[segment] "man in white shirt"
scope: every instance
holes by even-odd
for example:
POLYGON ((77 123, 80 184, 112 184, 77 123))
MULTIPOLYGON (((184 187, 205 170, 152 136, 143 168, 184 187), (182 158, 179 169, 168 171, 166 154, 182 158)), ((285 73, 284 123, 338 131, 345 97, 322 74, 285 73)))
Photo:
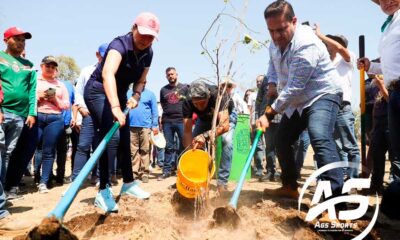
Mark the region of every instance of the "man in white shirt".
MULTIPOLYGON (((348 41, 343 35, 326 35, 322 34, 318 25, 316 25, 315 32, 318 37, 324 42, 327 47, 331 59, 339 75, 338 81, 343 91, 343 100, 338 113, 337 120, 335 124, 335 141, 342 161, 351 162, 357 164, 357 167, 360 163, 360 151, 358 147, 357 140, 354 129, 355 119, 351 105, 351 85, 353 72, 356 59, 355 54, 347 49, 348 41)), ((347 168, 346 174, 348 178, 357 178, 359 173, 359 168, 347 168)))
MULTIPOLYGON (((388 102, 388 118, 389 138, 391 146, 393 146, 393 154, 392 171, 394 180, 400 181, 400 100, 400 0, 373 0, 380 5, 381 9, 388 17, 381 29, 382 34, 378 49, 380 57, 380 63, 370 62, 368 58, 362 58, 358 60, 358 69, 362 68, 370 74, 383 74, 383 79, 386 87, 389 91, 388 102)), ((378 75, 377 78, 381 78, 378 75)))

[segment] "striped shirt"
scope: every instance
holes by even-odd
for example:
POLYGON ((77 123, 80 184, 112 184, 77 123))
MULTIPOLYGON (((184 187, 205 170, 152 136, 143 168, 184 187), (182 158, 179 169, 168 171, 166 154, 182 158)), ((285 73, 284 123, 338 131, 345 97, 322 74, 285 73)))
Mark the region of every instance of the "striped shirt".
POLYGON ((271 43, 269 48, 270 58, 270 62, 267 77, 269 82, 276 83, 279 95, 271 107, 279 113, 285 114, 289 119, 296 109, 301 116, 303 110, 311 105, 322 96, 326 94, 336 94, 342 92, 341 87, 337 84, 338 74, 332 63, 325 45, 322 42, 315 34, 311 28, 307 26, 300 25, 296 27, 295 33, 291 41, 282 53, 278 47, 271 43))

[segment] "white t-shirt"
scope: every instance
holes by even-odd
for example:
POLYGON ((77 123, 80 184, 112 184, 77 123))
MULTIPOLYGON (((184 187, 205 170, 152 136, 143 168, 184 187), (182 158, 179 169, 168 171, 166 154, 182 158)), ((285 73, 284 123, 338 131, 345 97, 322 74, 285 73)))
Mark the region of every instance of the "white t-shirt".
POLYGON ((249 114, 249 110, 246 104, 242 98, 237 92, 233 93, 232 97, 231 97, 233 102, 236 109, 239 114, 249 114))
POLYGON ((382 34, 378 48, 380 57, 381 63, 375 63, 371 62, 371 65, 368 73, 375 74, 383 74, 385 85, 389 86, 390 82, 394 80, 398 80, 400 77, 400 21, 400 10, 397 10, 393 17, 392 21, 386 28, 382 34))
POLYGON ((354 68, 356 61, 356 57, 354 53, 350 51, 350 62, 346 62, 339 53, 338 53, 333 61, 333 63, 336 68, 339 75, 339 81, 341 88, 342 86, 343 94, 343 101, 347 101, 351 103, 352 98, 351 85, 353 74, 354 68))
POLYGON ((257 116, 256 115, 255 110, 256 104, 257 92, 253 92, 249 95, 247 104, 251 109, 252 110, 250 114, 250 122, 253 126, 255 124, 257 116))

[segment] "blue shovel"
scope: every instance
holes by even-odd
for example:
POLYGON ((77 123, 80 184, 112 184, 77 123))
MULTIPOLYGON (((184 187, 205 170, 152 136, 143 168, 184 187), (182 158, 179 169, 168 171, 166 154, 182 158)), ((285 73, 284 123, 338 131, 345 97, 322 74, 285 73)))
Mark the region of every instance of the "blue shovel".
POLYGON ((224 207, 220 207, 215 209, 213 214, 213 218, 217 225, 227 226, 232 228, 236 228, 240 222, 240 218, 236 211, 239 197, 240 193, 242 189, 247 172, 251 164, 251 161, 253 157, 258 143, 263 132, 261 129, 258 129, 255 137, 250 151, 247 157, 247 159, 243 168, 237 185, 228 205, 228 206, 224 207))
MULTIPOLYGON (((115 121, 112 127, 108 132, 86 163, 78 175, 72 183, 64 195, 60 200, 55 208, 48 215, 42 222, 40 225, 32 229, 27 235, 31 237, 36 236, 42 236, 44 231, 46 235, 58 236, 59 238, 62 234, 63 238, 60 239, 78 239, 70 231, 62 226, 61 223, 67 211, 71 205, 83 183, 91 171, 102 154, 105 150, 107 145, 117 130, 119 129, 120 125, 118 121, 115 121)), ((125 115, 129 113, 129 107, 124 112, 125 115)))

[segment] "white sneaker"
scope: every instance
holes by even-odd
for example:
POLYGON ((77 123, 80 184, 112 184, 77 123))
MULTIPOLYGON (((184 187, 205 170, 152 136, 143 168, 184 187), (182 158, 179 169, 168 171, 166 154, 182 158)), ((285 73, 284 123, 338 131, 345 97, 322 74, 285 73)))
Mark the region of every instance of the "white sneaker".
POLYGON ((10 191, 5 191, 6 197, 7 200, 10 201, 18 199, 23 199, 23 197, 20 193, 19 187, 11 187, 10 191))
POLYGON ((48 193, 49 191, 45 183, 41 183, 38 185, 38 189, 39 193, 44 194, 44 193, 48 193))

